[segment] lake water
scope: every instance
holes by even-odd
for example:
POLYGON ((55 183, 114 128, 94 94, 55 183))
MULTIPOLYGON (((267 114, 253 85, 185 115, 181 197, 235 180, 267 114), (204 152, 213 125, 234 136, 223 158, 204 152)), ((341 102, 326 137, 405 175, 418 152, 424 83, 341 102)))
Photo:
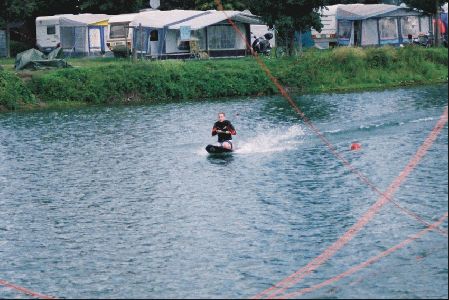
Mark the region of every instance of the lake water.
MULTIPOLYGON (((344 233, 379 197, 345 168, 296 116, 283 98, 272 97, 124 107, 94 107, 72 110, 0 114, 0 278, 39 292, 59 297, 78 298, 197 298, 244 298, 253 296, 304 266, 344 233), (210 132, 218 111, 225 111, 237 130, 237 153, 222 157, 209 157, 203 148, 213 141, 210 132)), ((295 98, 299 105, 316 125, 349 161, 383 190, 394 180, 433 128, 448 102, 448 85, 348 94, 316 95, 295 98), (358 152, 347 151, 354 140, 362 143, 362 150, 358 152)), ((448 298, 448 239, 432 231, 409 246, 341 281, 304 296, 322 298, 448 298)), ((321 282, 391 247, 425 227, 389 203, 345 248, 290 291, 321 282)), ((446 126, 427 155, 395 195, 395 200, 433 223, 448 210, 448 131, 446 126)), ((25 297, 16 291, 0 286, 0 298, 25 297)))

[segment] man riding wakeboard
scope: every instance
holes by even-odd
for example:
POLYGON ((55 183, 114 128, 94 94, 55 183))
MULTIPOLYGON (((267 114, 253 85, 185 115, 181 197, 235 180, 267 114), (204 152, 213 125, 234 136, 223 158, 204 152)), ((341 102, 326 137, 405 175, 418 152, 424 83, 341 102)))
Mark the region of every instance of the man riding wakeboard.
POLYGON ((226 120, 226 116, 225 113, 221 112, 217 115, 219 120, 214 124, 212 131, 212 136, 214 136, 218 135, 218 142, 221 147, 230 151, 232 151, 233 150, 232 135, 237 135, 236 131, 234 127, 229 120, 226 120))

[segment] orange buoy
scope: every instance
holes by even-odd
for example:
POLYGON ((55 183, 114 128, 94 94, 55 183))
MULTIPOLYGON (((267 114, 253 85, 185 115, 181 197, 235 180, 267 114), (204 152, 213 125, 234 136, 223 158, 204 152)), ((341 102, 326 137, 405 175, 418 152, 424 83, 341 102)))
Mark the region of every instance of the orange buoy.
POLYGON ((356 151, 361 150, 361 144, 357 143, 352 143, 351 147, 351 151, 356 151))

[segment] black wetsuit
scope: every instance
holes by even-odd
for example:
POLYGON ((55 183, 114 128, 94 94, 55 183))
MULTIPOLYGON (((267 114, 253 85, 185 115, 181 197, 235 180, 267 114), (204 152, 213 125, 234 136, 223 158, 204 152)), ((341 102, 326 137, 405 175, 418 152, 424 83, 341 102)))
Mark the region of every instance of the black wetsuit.
POLYGON ((214 124, 214 126, 212 130, 212 136, 214 136, 218 135, 218 142, 221 143, 232 140, 232 135, 236 135, 236 131, 230 121, 226 120, 222 122, 218 121, 214 124), (230 132, 228 133, 219 133, 216 131, 221 131, 230 132))

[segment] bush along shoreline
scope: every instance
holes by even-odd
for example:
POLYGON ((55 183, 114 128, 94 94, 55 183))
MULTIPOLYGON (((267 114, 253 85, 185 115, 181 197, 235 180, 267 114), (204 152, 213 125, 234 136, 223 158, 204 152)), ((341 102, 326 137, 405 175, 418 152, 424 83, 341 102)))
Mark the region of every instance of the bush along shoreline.
POLYGON ((24 106, 36 103, 35 97, 29 88, 24 83, 21 79, 14 74, 10 72, 4 71, 0 69, 0 112, 3 111, 14 110, 19 109, 24 106))
MULTIPOLYGON (((277 93, 276 88, 253 58, 198 61, 163 61, 153 62, 147 61, 132 63, 125 61, 102 63, 98 60, 94 63, 68 69, 62 69, 34 74, 31 79, 24 82, 16 75, 11 72, 0 70, 0 110, 29 109, 51 107, 68 107, 81 105, 125 103, 157 103, 162 102, 214 98, 272 95, 277 93)), ((339 48, 327 51, 308 50, 299 57, 280 59, 263 58, 266 64, 276 78, 293 94, 359 91, 363 90, 448 82, 448 50, 443 48, 429 49, 414 47, 396 48, 384 47, 382 48, 339 48)))

